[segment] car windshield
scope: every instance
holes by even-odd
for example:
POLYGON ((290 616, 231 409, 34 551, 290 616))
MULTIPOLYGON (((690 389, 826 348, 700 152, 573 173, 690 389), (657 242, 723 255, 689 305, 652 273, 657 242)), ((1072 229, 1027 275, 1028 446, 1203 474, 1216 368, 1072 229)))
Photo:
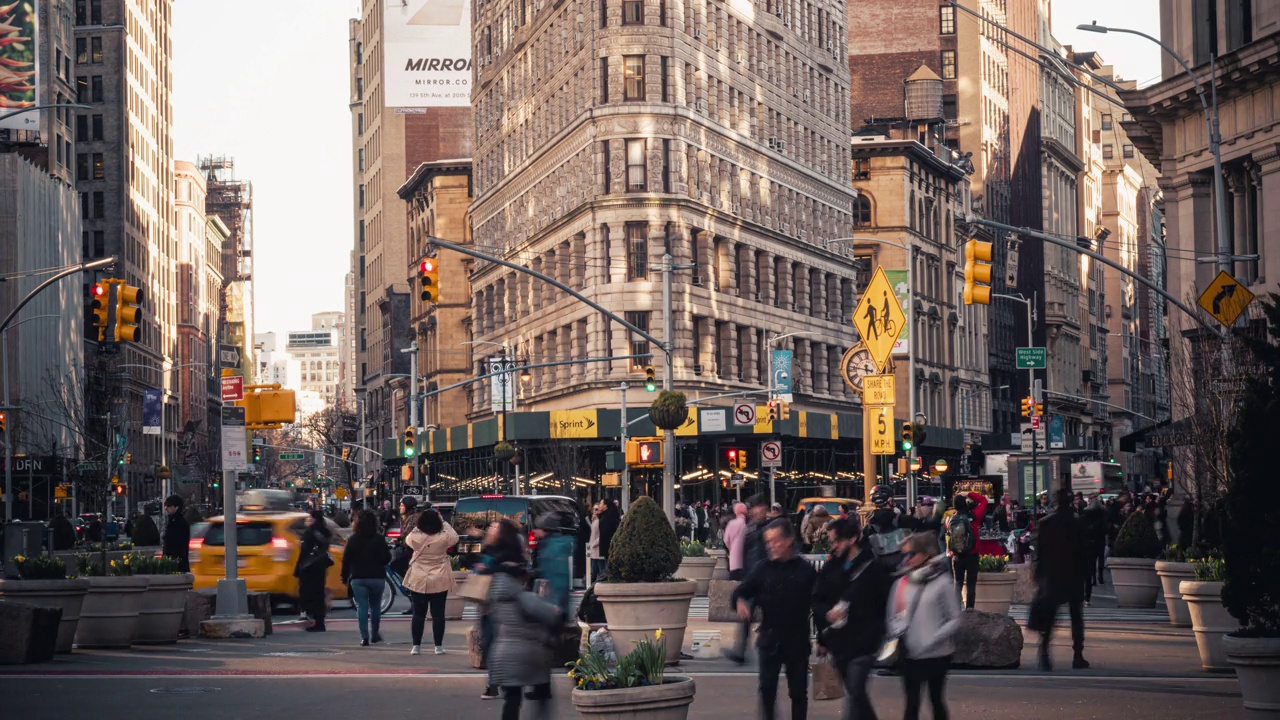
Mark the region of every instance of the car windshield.
MULTIPOLYGON (((269 544, 274 534, 271 524, 266 522, 251 522, 237 525, 236 537, 238 546, 260 546, 269 544)), ((211 523, 204 536, 204 546, 223 546, 225 542, 225 528, 222 522, 211 523)))
POLYGON ((533 520, 535 527, 544 515, 551 513, 559 513, 564 520, 573 519, 572 527, 562 528, 571 531, 576 531, 580 515, 579 514, 576 502, 568 498, 558 497, 536 497, 529 500, 529 504, 533 514, 533 520))
POLYGON ((491 523, 489 509, 490 501, 477 498, 460 500, 453 510, 451 524, 460 535, 470 535, 474 537, 482 537, 491 523))

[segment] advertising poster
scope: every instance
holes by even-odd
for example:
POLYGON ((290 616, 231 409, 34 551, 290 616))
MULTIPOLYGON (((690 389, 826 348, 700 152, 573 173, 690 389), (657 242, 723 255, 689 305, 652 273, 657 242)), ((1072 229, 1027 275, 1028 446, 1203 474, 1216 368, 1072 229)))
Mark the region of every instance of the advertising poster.
POLYGON ((472 69, 470 7, 470 0, 383 0, 384 90, 387 106, 395 108, 438 107, 469 107, 470 103, 472 69))
MULTIPOLYGON (((0 4, 0 118, 17 110, 34 107, 39 104, 37 76, 38 69, 37 14, 35 0, 22 0, 9 4, 0 4)), ((40 111, 21 114, 12 118, 0 120, 0 128, 36 131, 40 125, 40 111)))
POLYGON ((143 435, 160 435, 162 422, 161 389, 145 389, 143 393, 143 435))
MULTIPOLYGON (((885 274, 898 298, 899 303, 904 312, 910 317, 909 290, 907 271, 903 270, 886 270, 885 274)), ((911 328, 909 326, 904 327, 894 345, 892 352, 893 356, 905 355, 909 354, 909 336, 911 328)))
POLYGON ((793 358, 792 351, 774 349, 771 354, 772 380, 772 390, 781 401, 792 402, 793 398, 794 379, 792 374, 793 358))

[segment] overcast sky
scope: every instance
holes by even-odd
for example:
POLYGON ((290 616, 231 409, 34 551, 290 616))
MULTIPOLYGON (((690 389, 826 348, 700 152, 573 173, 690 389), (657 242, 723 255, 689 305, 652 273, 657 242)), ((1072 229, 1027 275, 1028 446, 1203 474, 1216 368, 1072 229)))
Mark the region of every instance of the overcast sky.
MULTIPOLYGON (((311 313, 343 309, 343 284, 353 240, 351 142, 348 103, 348 20, 359 14, 359 0, 218 0, 185 0, 174 3, 173 52, 174 56, 175 158, 193 161, 206 154, 234 156, 238 178, 253 181, 257 332, 309 329, 311 313)), ((1124 77, 1146 84, 1159 77, 1159 51, 1153 44, 1132 36, 1077 32, 1075 25, 1092 21, 1143 30, 1158 36, 1157 0, 1056 0, 1053 4, 1053 30, 1060 41, 1081 50, 1095 50, 1124 77)))

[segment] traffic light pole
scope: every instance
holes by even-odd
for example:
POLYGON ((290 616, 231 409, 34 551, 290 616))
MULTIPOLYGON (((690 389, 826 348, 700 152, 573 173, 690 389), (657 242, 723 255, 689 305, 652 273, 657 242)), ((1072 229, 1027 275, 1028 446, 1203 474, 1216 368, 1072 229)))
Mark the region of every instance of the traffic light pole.
MULTIPOLYGON (((418 393, 417 355, 418 345, 416 339, 408 348, 401 351, 409 354, 411 366, 409 396, 409 426, 414 429, 414 444, 417 445, 418 411, 418 393)), ((417 451, 415 446, 411 465, 411 484, 417 485, 419 480, 417 451)), ((424 488, 425 497, 430 497, 428 489, 424 488)))
POLYGON ((626 452, 629 433, 627 417, 627 397, 628 383, 624 382, 617 388, 621 391, 620 418, 620 450, 624 459, 620 485, 622 493, 621 508, 623 513, 627 512, 629 505, 630 487, 629 464, 625 462, 626 452))
MULTIPOLYGON (((673 391, 674 377, 674 322, 672 284, 674 270, 690 270, 696 268, 696 264, 674 264, 672 255, 668 252, 663 254, 661 264, 657 267, 663 274, 664 339, 662 346, 665 352, 663 391, 673 391)), ((675 429, 664 429, 663 440, 664 466, 662 496, 662 504, 669 520, 674 523, 676 460, 675 429)))

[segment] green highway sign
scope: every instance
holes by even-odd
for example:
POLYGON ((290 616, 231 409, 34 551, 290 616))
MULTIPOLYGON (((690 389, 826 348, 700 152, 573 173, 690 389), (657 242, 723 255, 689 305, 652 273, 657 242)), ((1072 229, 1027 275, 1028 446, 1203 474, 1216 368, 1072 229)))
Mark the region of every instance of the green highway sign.
POLYGON ((299 452, 293 453, 282 453, 278 456, 280 460, 293 460, 297 461, 304 460, 306 456, 305 453, 299 452))
POLYGON ((1016 350, 1016 369, 1022 370, 1043 369, 1047 368, 1047 353, 1046 348, 1040 347, 1018 347, 1016 350))

